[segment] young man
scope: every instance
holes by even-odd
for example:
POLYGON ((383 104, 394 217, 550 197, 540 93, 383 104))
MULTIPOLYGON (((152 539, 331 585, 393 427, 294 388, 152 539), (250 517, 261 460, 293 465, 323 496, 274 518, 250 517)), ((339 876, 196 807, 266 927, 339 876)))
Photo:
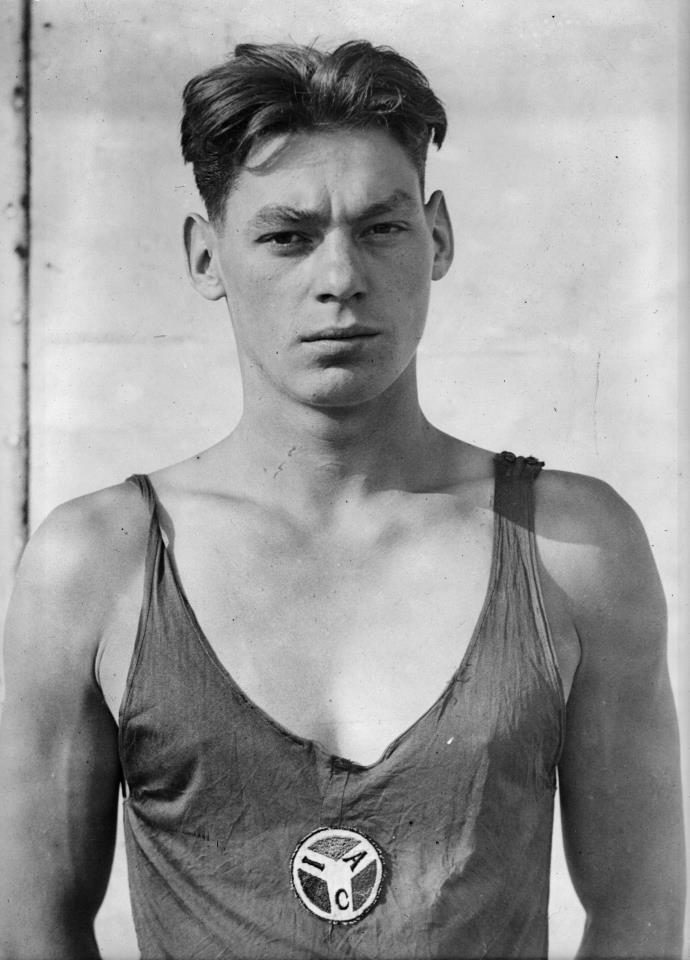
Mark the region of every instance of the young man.
POLYGON ((432 280, 442 279, 452 260, 452 231, 441 193, 424 198, 424 163, 429 142, 442 145, 446 123, 443 108, 417 68, 393 52, 357 41, 325 54, 307 47, 242 45, 232 60, 191 81, 184 94, 183 153, 192 164, 209 217, 190 216, 184 228, 191 281, 206 299, 226 298, 241 360, 245 406, 232 435, 188 461, 64 505, 51 515, 26 551, 7 629, 7 696, 2 745, 3 916, 4 957, 96 957, 93 922, 108 881, 121 779, 133 910, 143 956, 268 958, 545 957, 552 806, 558 770, 567 854, 575 886, 588 914, 580 957, 667 957, 679 954, 683 896, 677 733, 665 662, 664 600, 648 545, 636 515, 605 485, 588 477, 545 471, 538 460, 484 451, 444 434, 427 422, 419 408, 414 367, 432 280))

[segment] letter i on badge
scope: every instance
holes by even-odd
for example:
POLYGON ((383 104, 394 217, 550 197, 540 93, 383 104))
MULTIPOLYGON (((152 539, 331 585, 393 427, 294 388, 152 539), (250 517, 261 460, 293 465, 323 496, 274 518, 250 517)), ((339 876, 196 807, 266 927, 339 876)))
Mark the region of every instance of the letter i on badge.
POLYGON ((352 923, 359 920, 374 907, 378 899, 384 875, 384 866, 381 854, 372 841, 359 831, 341 828, 321 828, 309 835, 298 844, 291 861, 291 876, 293 888, 300 902, 315 916, 332 923, 352 923))

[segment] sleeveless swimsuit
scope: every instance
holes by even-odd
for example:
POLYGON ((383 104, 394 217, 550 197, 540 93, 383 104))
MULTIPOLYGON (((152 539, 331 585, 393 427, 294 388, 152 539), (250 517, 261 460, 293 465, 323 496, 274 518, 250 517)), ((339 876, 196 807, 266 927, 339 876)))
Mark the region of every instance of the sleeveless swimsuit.
POLYGON ((490 582, 482 611, 463 660, 438 700, 369 767, 330 754, 316 742, 293 736, 246 696, 219 661, 196 621, 161 535, 153 490, 146 476, 133 477, 151 509, 144 603, 120 714, 120 755, 126 790, 124 821, 133 914, 142 957, 286 960, 293 958, 415 958, 538 958, 547 956, 547 914, 555 773, 564 732, 564 699, 539 587, 533 520, 533 484, 542 463, 505 453, 495 458, 494 535, 490 582))

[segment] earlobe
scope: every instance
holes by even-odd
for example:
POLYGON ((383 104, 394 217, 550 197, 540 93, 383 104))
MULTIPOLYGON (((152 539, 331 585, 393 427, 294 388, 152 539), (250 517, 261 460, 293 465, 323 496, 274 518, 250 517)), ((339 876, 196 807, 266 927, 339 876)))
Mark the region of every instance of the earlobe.
POLYGON ((444 196, 441 191, 435 191, 426 204, 426 210, 434 244, 434 256, 432 274, 432 280, 438 280, 445 276, 453 262, 454 245, 453 230, 444 196))
POLYGON ((212 226, 202 217, 198 214, 191 214, 186 217, 183 230, 188 274, 191 282, 195 289, 204 297, 209 300, 218 300, 225 295, 224 285, 217 266, 215 249, 216 239, 212 226))

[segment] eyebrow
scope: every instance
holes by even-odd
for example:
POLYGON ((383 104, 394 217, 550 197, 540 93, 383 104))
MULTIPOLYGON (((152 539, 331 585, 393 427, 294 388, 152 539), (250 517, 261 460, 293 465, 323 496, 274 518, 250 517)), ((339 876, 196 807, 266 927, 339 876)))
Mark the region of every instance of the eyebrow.
MULTIPOLYGON (((249 226, 255 228, 273 228, 293 224, 321 224, 327 219, 323 212, 315 209, 303 209, 281 204, 272 204, 261 208, 249 221, 249 226)), ((386 197, 369 205, 359 212, 352 219, 353 223, 396 212, 405 212, 415 207, 417 201, 411 194, 404 190, 398 189, 386 197)))

